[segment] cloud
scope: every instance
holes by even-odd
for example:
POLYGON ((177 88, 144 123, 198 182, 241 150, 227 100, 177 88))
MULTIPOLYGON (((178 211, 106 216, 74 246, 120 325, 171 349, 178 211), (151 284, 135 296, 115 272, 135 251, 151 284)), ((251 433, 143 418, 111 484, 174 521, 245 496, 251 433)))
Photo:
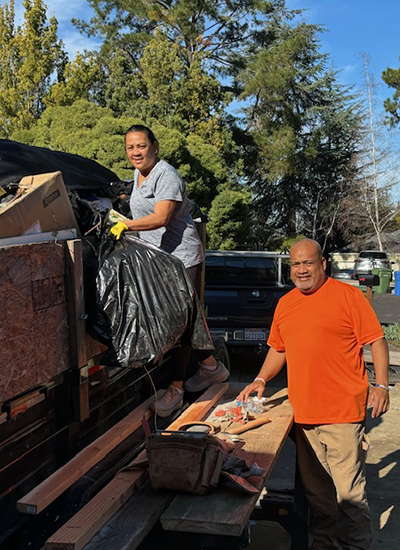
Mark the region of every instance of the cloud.
POLYGON ((343 74, 347 75, 351 75, 359 71, 359 65, 355 64, 347 64, 340 69, 343 74))
MULTIPOLYGON (((73 17, 79 18, 80 17, 86 17, 89 13, 89 17, 92 10, 88 4, 87 0, 44 0, 44 2, 47 7, 47 16, 50 17, 54 15, 57 19, 59 23, 70 22, 73 17)), ((16 19, 20 22, 22 22, 24 9, 22 0, 16 0, 15 3, 16 19)))
POLYGON ((68 55, 71 60, 75 58, 77 52, 83 53, 84 50, 98 50, 102 42, 93 38, 89 38, 75 30, 70 32, 63 33, 59 33, 59 37, 63 39, 65 49, 68 53, 68 55))
MULTIPOLYGON (((47 7, 47 17, 55 16, 58 22, 58 36, 63 40, 65 47, 71 60, 73 59, 78 51, 82 53, 85 49, 90 50, 98 49, 100 41, 81 34, 71 23, 71 18, 83 19, 88 21, 92 15, 93 11, 86 0, 48 0, 44 0, 47 7)), ((16 24, 22 24, 24 11, 22 3, 22 0, 16 0, 15 4, 16 20, 16 24)))

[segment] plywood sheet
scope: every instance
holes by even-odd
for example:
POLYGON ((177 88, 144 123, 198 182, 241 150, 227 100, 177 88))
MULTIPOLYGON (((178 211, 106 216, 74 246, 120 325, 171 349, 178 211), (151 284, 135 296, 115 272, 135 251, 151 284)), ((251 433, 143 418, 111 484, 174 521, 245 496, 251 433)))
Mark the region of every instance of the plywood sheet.
POLYGON ((69 367, 68 317, 64 273, 64 253, 62 245, 53 243, 0 247, 0 310, 2 314, 0 321, 0 403, 49 379, 69 367))

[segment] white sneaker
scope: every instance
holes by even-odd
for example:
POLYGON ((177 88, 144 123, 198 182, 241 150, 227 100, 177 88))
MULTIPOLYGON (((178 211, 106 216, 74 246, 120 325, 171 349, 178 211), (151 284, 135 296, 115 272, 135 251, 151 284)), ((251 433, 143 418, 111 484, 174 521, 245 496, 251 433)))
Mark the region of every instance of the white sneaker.
POLYGON ((184 385, 185 390, 189 392, 198 392, 203 390, 207 388, 216 383, 223 382, 227 380, 229 376, 229 372, 221 361, 218 360, 216 368, 214 370, 210 370, 206 368, 199 362, 199 368, 195 375, 187 380, 184 385))
POLYGON ((172 385, 170 385, 165 392, 162 397, 152 404, 151 408, 158 416, 163 417, 167 417, 171 415, 174 410, 180 409, 183 405, 183 392, 180 392, 177 388, 172 385))

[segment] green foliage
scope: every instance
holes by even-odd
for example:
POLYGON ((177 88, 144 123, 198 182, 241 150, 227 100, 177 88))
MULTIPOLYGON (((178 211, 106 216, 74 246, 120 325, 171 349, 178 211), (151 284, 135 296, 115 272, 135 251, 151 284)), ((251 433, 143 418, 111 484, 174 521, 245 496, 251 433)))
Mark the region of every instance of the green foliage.
POLYGON ((249 209, 250 203, 250 194, 245 190, 241 190, 223 189, 213 201, 209 214, 210 221, 207 226, 208 242, 208 248, 226 250, 232 250, 247 242, 250 229, 249 209))
POLYGON ((254 183, 255 199, 255 222, 258 227, 257 242, 272 242, 277 234, 294 236, 300 233, 322 241, 333 231, 337 206, 347 192, 350 182, 354 177, 359 121, 352 98, 344 88, 337 83, 335 73, 327 67, 327 56, 320 53, 316 35, 321 29, 317 26, 301 22, 295 25, 287 23, 293 15, 282 7, 282 17, 276 16, 266 23, 271 41, 256 50, 249 60, 248 65, 240 76, 244 90, 242 97, 253 102, 248 109, 248 126, 251 130, 258 152, 256 162, 248 168, 248 175, 254 183), (259 229, 262 223, 265 230, 259 229))
POLYGON ((387 68, 382 74, 382 79, 389 87, 394 89, 392 98, 387 98, 384 102, 384 107, 388 115, 386 121, 390 127, 394 127, 398 125, 400 121, 400 68, 396 69, 391 68, 387 68))
POLYGON ((40 116, 45 108, 44 99, 50 87, 50 79, 55 71, 62 71, 65 60, 62 42, 57 39, 57 21, 53 16, 47 22, 46 13, 46 8, 42 0, 24 0, 24 22, 19 28, 15 24, 14 0, 10 0, 10 3, 0 7, 0 137, 8 137, 15 128, 29 128, 40 116))
POLYGON ((94 13, 89 23, 78 19, 74 21, 78 28, 90 36, 96 36, 104 40, 104 49, 120 48, 128 54, 134 63, 137 63, 145 46, 153 35, 161 28, 170 43, 179 45, 181 60, 189 67, 196 59, 198 53, 205 54, 210 60, 210 65, 227 68, 234 67, 244 47, 253 43, 256 35, 262 34, 262 27, 259 21, 260 17, 266 17, 273 11, 275 2, 264 0, 222 0, 216 4, 215 0, 172 0, 168 2, 160 2, 156 0, 138 0, 134 2, 123 0, 90 0, 94 13))
POLYGON ((295 237, 283 237, 279 245, 278 249, 281 251, 285 251, 285 250, 289 251, 293 244, 300 240, 304 238, 304 235, 299 235, 295 237))
POLYGON ((99 80, 101 76, 100 68, 92 55, 85 59, 78 53, 74 61, 66 63, 63 73, 59 81, 53 84, 44 100, 46 105, 57 105, 61 106, 68 105, 72 105, 77 99, 90 99, 92 95, 91 91, 93 87, 99 80))
POLYGON ((115 172, 121 179, 131 177, 131 170, 125 153, 124 140, 125 131, 134 121, 125 117, 115 118, 111 110, 83 100, 79 100, 70 106, 62 106, 48 107, 36 125, 29 130, 17 131, 12 134, 12 139, 33 145, 46 147, 84 156, 97 161, 115 172))
POLYGON ((385 337, 389 342, 398 347, 400 347, 400 327, 399 323, 393 323, 395 324, 385 325, 382 326, 385 337))

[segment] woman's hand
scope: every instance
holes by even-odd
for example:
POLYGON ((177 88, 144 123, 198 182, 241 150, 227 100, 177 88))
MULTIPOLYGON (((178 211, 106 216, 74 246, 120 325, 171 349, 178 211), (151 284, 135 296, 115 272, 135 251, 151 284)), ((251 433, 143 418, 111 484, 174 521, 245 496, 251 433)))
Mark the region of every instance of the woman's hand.
POLYGON ((121 236, 122 232, 128 230, 128 228, 126 224, 120 221, 116 223, 110 228, 110 233, 113 238, 117 240, 119 240, 121 236))

